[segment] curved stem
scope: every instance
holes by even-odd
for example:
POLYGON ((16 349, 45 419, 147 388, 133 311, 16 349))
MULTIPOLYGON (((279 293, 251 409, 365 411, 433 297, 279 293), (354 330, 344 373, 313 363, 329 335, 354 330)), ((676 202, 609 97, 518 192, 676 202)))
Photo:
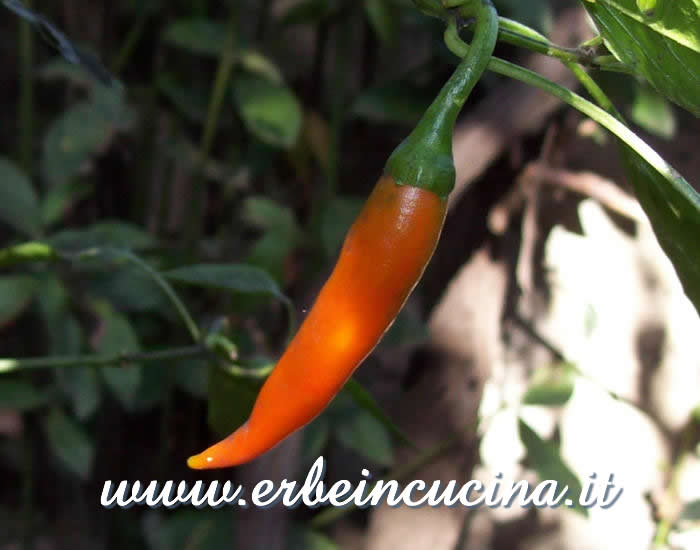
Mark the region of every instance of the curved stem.
POLYGON ((155 270, 142 259, 130 251, 116 248, 106 247, 95 247, 71 254, 65 253, 57 253, 56 257, 62 259, 69 261, 76 261, 105 255, 114 259, 122 259, 131 262, 150 276, 157 285, 164 292, 175 308, 186 326, 193 340, 198 344, 201 340, 201 333, 185 305, 171 286, 160 273, 155 270))
MULTIPOLYGON (((582 46, 577 48, 568 48, 554 44, 544 35, 524 24, 504 17, 499 17, 499 24, 498 39, 503 42, 541 54, 556 58, 565 63, 570 62, 593 67, 597 69, 628 74, 632 74, 633 70, 615 59, 614 56, 596 56, 590 53, 591 48, 582 46)), ((467 28, 471 26, 472 22, 468 22, 467 28)))
POLYGON ((127 36, 112 64, 112 72, 117 76, 127 64, 139 41, 143 35, 150 13, 148 9, 142 8, 136 21, 128 32, 127 36))
MULTIPOLYGON (((490 0, 473 0, 459 7, 459 14, 465 17, 476 16, 477 22, 472 47, 467 49, 457 68, 426 111, 412 132, 392 153, 385 166, 385 173, 393 178, 399 184, 426 189, 444 198, 452 191, 455 181, 455 172, 452 151, 452 136, 456 119, 466 100, 486 68, 497 41, 498 29, 498 15, 490 0)), ((450 16, 450 25, 456 29, 456 19, 450 16)))
POLYGON ((186 307, 172 287, 158 272, 140 258, 129 251, 118 251, 118 254, 134 264, 147 273, 168 297, 182 319, 195 342, 200 342, 201 338, 201 334, 199 329, 186 307))
MULTIPOLYGON (((700 196, 681 175, 652 148, 625 125, 609 113, 568 89, 561 86, 549 80, 534 72, 499 58, 492 57, 488 64, 488 69, 496 73, 509 77, 540 89, 558 98, 586 115, 607 129, 632 149, 689 201, 700 209, 700 196)), ((462 41, 457 32, 456 24, 449 24, 445 34, 445 42, 448 48, 459 57, 467 55, 470 49, 469 45, 462 41)))
POLYGON ((192 197, 186 225, 185 241, 189 250, 194 252, 202 231, 202 212, 206 195, 204 171, 218 128, 219 118, 235 63, 234 50, 238 17, 238 8, 235 1, 230 7, 230 12, 228 30, 221 54, 214 82, 209 101, 206 123, 200 139, 199 154, 192 183, 192 197))
MULTIPOLYGON (((473 16, 477 17, 477 25, 474 36, 473 47, 466 52, 463 60, 430 106, 417 126, 416 131, 427 121, 434 127, 446 127, 450 128, 449 134, 450 140, 456 119, 466 100, 489 63, 489 55, 484 55, 483 51, 493 52, 497 38, 498 26, 498 18, 495 10, 490 2, 484 2, 477 0, 461 7, 460 14, 466 17, 473 16)), ((451 24, 455 25, 456 21, 451 18, 451 24)))
POLYGON ((623 118, 612 102, 600 87, 596 81, 579 65, 574 63, 568 63, 567 66, 599 106, 622 122, 624 122, 623 118))

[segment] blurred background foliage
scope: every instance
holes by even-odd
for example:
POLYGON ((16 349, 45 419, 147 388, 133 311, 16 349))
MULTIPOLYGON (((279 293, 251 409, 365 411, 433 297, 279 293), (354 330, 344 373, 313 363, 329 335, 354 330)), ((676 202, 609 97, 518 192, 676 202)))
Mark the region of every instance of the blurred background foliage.
MULTIPOLYGON (((262 381, 330 269, 346 231, 376 179, 388 154, 418 119, 456 63, 442 41, 443 23, 422 15, 409 0, 206 1, 40 2, 25 2, 69 38, 80 65, 72 64, 41 40, 28 23, 6 11, 0 19, 3 121, 0 135, 0 357, 63 358, 62 368, 43 369, 42 359, 20 365, 0 359, 0 380, 0 548, 109 548, 188 549, 233 547, 236 511, 105 511, 97 501, 105 479, 200 479, 185 467, 185 457, 238 426, 247 416, 262 381)), ((350 458, 380 474, 395 465, 395 445, 411 439, 390 421, 363 387, 354 381, 303 434, 300 465, 303 472, 320 453, 350 458)), ((604 75, 600 81, 631 121, 650 134, 669 140, 675 137, 680 111, 642 80, 604 75)), ((380 352, 396 353, 427 341, 426 317, 437 297, 419 292, 382 341, 380 352)), ((499 13, 549 34, 555 11, 574 2, 498 0, 499 13)), ((528 391, 525 403, 558 405, 569 399, 574 385, 568 377, 543 378, 528 391)), ((291 548, 335 548, 335 542, 309 526, 310 510, 295 511, 291 548)), ((525 424, 521 435, 534 461, 560 461, 525 424)), ((472 96, 476 102, 502 84, 503 78, 487 74, 472 96)), ((204 479, 230 479, 231 471, 204 475, 204 479)), ((373 357, 359 376, 371 380, 373 357)), ((50 41, 63 48, 59 35, 48 33, 50 41)), ((562 462, 554 470, 572 475, 562 462)), ((499 45, 500 56, 515 48, 499 45)))

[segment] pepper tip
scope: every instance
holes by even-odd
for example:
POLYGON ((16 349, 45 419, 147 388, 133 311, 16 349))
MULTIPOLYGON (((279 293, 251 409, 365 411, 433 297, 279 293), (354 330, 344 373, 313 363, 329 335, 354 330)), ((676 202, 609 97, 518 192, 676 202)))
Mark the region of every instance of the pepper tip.
POLYGON ((191 456, 187 460, 187 466, 192 469, 199 470, 207 468, 207 462, 211 462, 211 457, 204 458, 201 454, 191 456))

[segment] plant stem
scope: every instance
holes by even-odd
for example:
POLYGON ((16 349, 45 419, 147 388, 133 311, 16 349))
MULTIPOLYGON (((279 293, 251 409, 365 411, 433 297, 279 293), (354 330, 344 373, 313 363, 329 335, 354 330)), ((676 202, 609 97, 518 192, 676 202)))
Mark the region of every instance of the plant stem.
POLYGON ((148 274, 167 296, 177 311, 189 331, 191 336, 195 342, 200 342, 201 338, 201 333, 197 325, 189 313, 187 308, 169 283, 164 279, 162 275, 155 270, 148 264, 140 258, 129 251, 119 251, 119 254, 137 266, 148 274))
POLYGON ((341 18, 335 44, 336 54, 334 66, 333 86, 330 122, 330 138, 329 159, 327 176, 326 199, 333 197, 337 191, 339 180, 339 168, 342 145, 342 130, 343 126, 347 84, 347 69, 349 53, 349 44, 352 40, 353 17, 341 18))
POLYGON ((28 242, 13 246, 0 250, 0 267, 5 267, 23 263, 54 260, 59 257, 54 250, 49 246, 39 242, 28 242))
POLYGON ((199 157, 196 164, 192 188, 192 202, 186 230, 186 245, 191 250, 195 249, 202 232, 202 211, 205 193, 205 180, 203 172, 217 131, 219 117, 234 63, 235 32, 237 24, 237 7, 234 3, 230 8, 229 26, 225 44, 223 46, 209 103, 207 118, 200 142, 199 157))
MULTIPOLYGON (((548 38, 537 31, 519 22, 503 17, 499 17, 499 26, 498 39, 506 43, 538 53, 559 59, 563 62, 579 63, 583 65, 590 66, 603 70, 632 74, 633 70, 618 61, 612 56, 596 56, 591 53, 590 48, 579 47, 575 48, 568 48, 554 44, 548 38)), ((471 26, 471 22, 466 26, 471 26)))
POLYGON ((580 65, 573 63, 567 63, 566 65, 576 77, 599 106, 622 122, 624 122, 622 116, 617 110, 612 102, 598 84, 580 65))
MULTIPOLYGON (((558 98, 586 115, 610 131, 633 150, 690 202, 700 209, 700 196, 681 175, 652 148, 624 124, 599 107, 573 92, 549 80, 534 72, 499 58, 492 57, 487 68, 493 72, 509 77, 540 89, 558 98)), ((445 42, 448 48, 459 57, 463 57, 469 51, 469 45, 462 41, 458 34, 455 25, 448 25, 445 35, 445 42)))
POLYGON ((129 32, 112 64, 112 72, 117 76, 126 65, 145 30, 149 15, 148 9, 142 8, 137 19, 129 32))
POLYGON ((202 346, 192 346, 149 352, 126 352, 114 354, 103 354, 32 358, 8 358, 0 359, 0 375, 10 373, 47 368, 61 368, 85 366, 94 367, 119 367, 131 363, 142 363, 183 360, 193 358, 205 358, 211 356, 211 352, 202 346))
MULTIPOLYGON (((19 27, 20 89, 20 102, 18 112, 18 126, 20 135, 19 144, 19 154, 20 162, 26 174, 31 176, 33 163, 33 117, 34 101, 33 78, 33 62, 34 54, 32 30, 31 25, 28 21, 22 20, 19 27)), ((25 0, 26 8, 31 8, 32 0, 25 0)))

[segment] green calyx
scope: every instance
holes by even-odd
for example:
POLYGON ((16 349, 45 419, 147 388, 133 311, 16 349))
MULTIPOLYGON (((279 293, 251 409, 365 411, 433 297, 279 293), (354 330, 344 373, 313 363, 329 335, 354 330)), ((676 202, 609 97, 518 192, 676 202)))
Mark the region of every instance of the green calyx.
POLYGON ((468 96, 486 68, 496 43, 498 31, 498 16, 490 0, 474 0, 458 7, 461 17, 477 17, 474 38, 468 52, 412 132, 391 154, 385 166, 385 173, 393 177, 397 183, 429 190, 444 198, 448 196, 455 184, 455 171, 452 150, 452 135, 457 117, 468 96))

